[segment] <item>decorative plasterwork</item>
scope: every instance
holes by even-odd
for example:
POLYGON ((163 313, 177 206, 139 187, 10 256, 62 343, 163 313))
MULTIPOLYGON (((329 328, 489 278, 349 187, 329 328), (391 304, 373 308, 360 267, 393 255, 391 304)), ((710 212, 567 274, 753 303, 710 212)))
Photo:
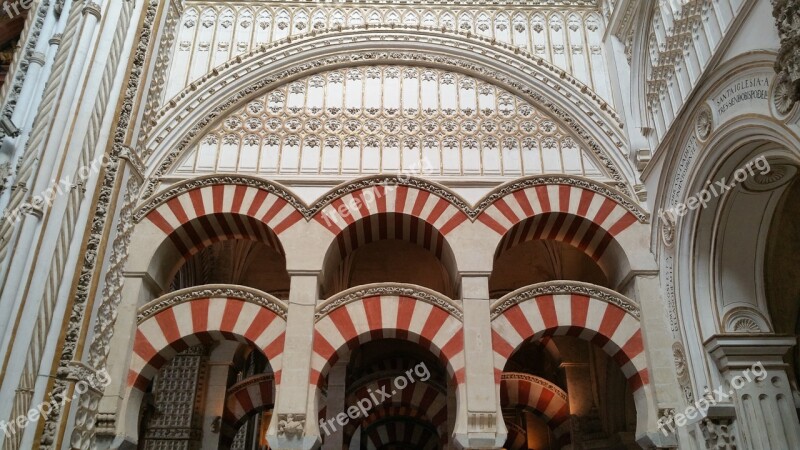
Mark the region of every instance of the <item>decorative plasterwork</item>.
MULTIPOLYGON (((145 197, 153 194, 161 177, 167 173, 177 157, 200 136, 215 119, 261 92, 271 89, 289 80, 327 68, 355 64, 397 63, 426 64, 465 71, 484 79, 488 78, 539 107, 568 126, 595 155, 616 183, 627 185, 628 180, 608 155, 606 145, 623 146, 619 131, 608 125, 605 120, 619 120, 615 113, 609 112, 614 118, 603 119, 605 106, 596 107, 585 104, 582 99, 591 92, 571 79, 562 70, 551 67, 544 61, 501 52, 479 41, 442 35, 437 36, 418 30, 404 30, 386 30, 347 34, 324 35, 320 38, 312 37, 299 44, 284 44, 280 52, 276 46, 264 47, 263 54, 258 53, 222 66, 183 93, 160 115, 162 126, 154 136, 154 143, 148 148, 163 147, 164 156, 157 156, 161 161, 145 191, 145 197), (374 47, 377 42, 400 40, 407 45, 411 42, 453 52, 464 45, 472 46, 476 57, 493 61, 492 65, 503 64, 540 83, 535 90, 529 84, 460 57, 442 56, 433 52, 358 50, 366 46, 374 47), (321 59, 307 60, 294 65, 282 60, 314 53, 320 47, 328 47, 327 56, 321 59), (579 122, 587 118, 599 129, 597 134, 605 143, 600 143, 579 122), (562 101, 581 112, 571 113, 540 92, 561 96, 562 101), (212 97, 221 103, 209 112, 195 111, 197 104, 213 104, 212 97), (276 73, 270 73, 264 66, 281 60, 281 69, 276 73), (248 85, 244 90, 219 89, 227 85, 248 85), (566 88, 562 78, 577 89, 566 88), (331 54, 336 50, 335 46, 347 53, 331 54), (185 120, 191 120, 186 126, 180 124, 185 120), (172 134, 175 138, 164 142, 172 134), (555 78, 544 72, 551 71, 555 78), (252 79, 252 84, 243 80, 252 79), (189 115, 199 117, 189 119, 189 115)), ((620 157, 621 164, 627 163, 620 157)))
POLYGON ((315 314, 315 320, 318 321, 329 314, 334 310, 345 305, 368 297, 399 296, 413 298, 443 309, 459 320, 463 320, 463 310, 457 303, 441 294, 420 286, 395 283, 382 283, 356 287, 339 293, 320 304, 317 308, 315 314))
POLYGON ((567 394, 558 386, 543 378, 525 373, 513 372, 504 372, 501 376, 501 380, 524 380, 543 387, 549 391, 555 394, 562 399, 566 401, 568 398, 567 394))
POLYGON ((640 310, 638 305, 632 300, 614 291, 593 284, 569 281, 552 281, 537 284, 519 289, 506 295, 492 304, 491 309, 491 317, 493 321, 511 307, 528 300, 545 295, 581 295, 599 300, 617 306, 637 319, 640 319, 640 310))
POLYGON ((763 333, 771 331, 769 324, 763 314, 755 309, 746 307, 737 307, 727 312, 723 318, 723 325, 726 332, 737 333, 763 333))
MULTIPOLYGON (((800 17, 800 0, 772 0, 774 10, 773 13, 781 40, 781 46, 775 64, 775 71, 782 75, 782 81, 786 86, 785 101, 790 100, 790 104, 800 100, 800 17)), ((782 109, 788 110, 791 106, 786 106, 782 109)))
POLYGON ((221 285, 205 285, 176 291, 163 296, 141 307, 137 316, 137 325, 142 323, 160 312, 180 304, 203 298, 234 298, 258 305, 270 310, 285 320, 288 312, 288 306, 284 303, 270 294, 251 288, 241 286, 221 285))
POLYGON ((330 176, 404 172, 424 173, 427 177, 448 176, 500 176, 512 178, 547 173, 563 173, 603 180, 610 178, 591 152, 586 150, 568 130, 526 101, 497 86, 461 73, 420 66, 371 65, 334 69, 289 82, 254 99, 223 117, 184 154, 173 168, 170 177, 223 172, 310 177, 316 175, 330 176))
POLYGON ((704 105, 698 114, 695 123, 695 130, 699 139, 705 141, 709 136, 714 127, 713 115, 711 110, 708 105, 704 105))
MULTIPOLYGON (((11 123, 11 118, 17 105, 29 66, 35 54, 35 50, 50 6, 50 0, 41 0, 36 6, 35 12, 28 15, 19 43, 24 43, 24 47, 20 48, 15 56, 11 66, 8 71, 8 77, 0 90, 0 99, 3 99, 2 110, 0 117, 5 122, 11 123)), ((0 127, 0 140, 8 134, 4 127, 0 127)))

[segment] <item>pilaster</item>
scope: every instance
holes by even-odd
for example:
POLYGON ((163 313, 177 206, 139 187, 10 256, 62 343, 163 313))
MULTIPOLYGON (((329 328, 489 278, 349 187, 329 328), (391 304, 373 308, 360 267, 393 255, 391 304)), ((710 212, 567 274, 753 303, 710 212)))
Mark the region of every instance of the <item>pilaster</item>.
MULTIPOLYGON (((796 338, 788 336, 753 334, 715 335, 705 342, 705 348, 711 354, 727 385, 714 388, 717 401, 728 396, 733 403, 736 413, 736 421, 741 439, 740 445, 728 448, 757 449, 800 448, 800 427, 783 357, 796 343, 796 338)), ((727 426, 728 422, 712 421, 704 424, 704 434, 717 434, 723 425, 727 426)))
POLYGON ((317 409, 316 388, 309 384, 311 369, 311 356, 313 352, 313 333, 315 321, 315 310, 319 295, 319 278, 317 272, 290 272, 291 279, 286 331, 281 376, 277 389, 277 402, 267 436, 271 448, 278 450, 309 450, 320 444, 319 429, 316 419, 317 409))

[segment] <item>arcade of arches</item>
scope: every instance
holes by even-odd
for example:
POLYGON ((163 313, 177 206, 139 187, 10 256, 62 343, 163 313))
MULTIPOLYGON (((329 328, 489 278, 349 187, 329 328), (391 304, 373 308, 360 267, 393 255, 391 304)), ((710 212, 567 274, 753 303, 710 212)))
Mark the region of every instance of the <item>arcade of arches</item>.
POLYGON ((386 1, 40 0, 0 20, 0 375, 0 450, 44 449, 205 450, 389 450, 800 449, 800 117, 796 1, 734 0, 616 1, 612 0, 386 1), (58 408, 41 408, 55 398, 70 399, 58 408))

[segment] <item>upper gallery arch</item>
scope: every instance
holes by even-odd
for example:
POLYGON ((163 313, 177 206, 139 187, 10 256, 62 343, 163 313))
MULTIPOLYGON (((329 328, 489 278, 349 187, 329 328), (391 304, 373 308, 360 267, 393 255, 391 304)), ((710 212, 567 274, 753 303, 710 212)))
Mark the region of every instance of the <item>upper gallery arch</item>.
MULTIPOLYGON (((414 29, 400 30, 363 29, 310 36, 299 41, 267 46, 215 69, 212 76, 204 77, 161 111, 146 153, 151 180, 144 192, 147 197, 158 189, 158 183, 179 167, 187 151, 201 145, 208 135, 218 134, 234 124, 225 119, 248 113, 248 106, 261 100, 264 114, 269 112, 269 95, 281 92, 287 97, 310 98, 306 94, 289 92, 301 82, 307 90, 313 80, 322 80, 321 89, 328 89, 333 78, 359 74, 363 86, 369 71, 378 69, 381 83, 392 83, 392 72, 398 70, 397 104, 398 118, 407 119, 401 99, 414 89, 403 90, 404 76, 416 73, 418 87, 426 73, 435 75, 437 93, 426 101, 436 98, 437 130, 444 129, 446 117, 439 112, 446 108, 447 95, 438 95, 443 80, 453 79, 454 94, 460 103, 459 89, 473 85, 473 113, 480 114, 479 88, 495 103, 492 112, 501 118, 500 101, 511 102, 510 112, 521 117, 505 143, 502 136, 494 136, 497 155, 503 152, 503 144, 521 151, 526 132, 522 127, 527 118, 538 127, 541 121, 554 137, 545 143, 551 148, 579 154, 577 167, 548 167, 540 155, 539 171, 593 175, 628 192, 634 182, 632 168, 619 148, 623 146, 619 119, 606 103, 593 101, 591 90, 561 70, 537 58, 515 53, 513 49, 466 37, 414 29), (395 40, 403 40, 403 51, 384 50, 395 40)), ((341 88, 338 113, 342 115, 334 131, 345 136, 344 125, 348 118, 344 92, 341 88)), ((240 121, 240 135, 236 140, 218 141, 217 152, 224 145, 244 144, 246 121, 240 121)), ((489 124, 493 133, 505 133, 502 119, 489 124)), ((509 170, 521 176, 523 164, 515 159, 509 170)), ((329 126, 327 122, 314 117, 314 112, 305 111, 304 118, 319 120, 319 127, 329 126)), ((471 108, 453 102, 454 116, 471 108)), ((422 104, 415 106, 417 119, 425 119, 422 104)), ((367 111, 360 111, 364 119, 358 124, 361 131, 369 119, 367 111)), ((340 153, 346 148, 346 138, 337 135, 340 153)), ((388 104, 395 100, 381 96, 381 113, 388 104)), ((235 167, 219 166, 215 159, 214 170, 231 171, 235 167)), ((305 131, 307 124, 302 121, 295 124, 298 133, 305 131)), ((366 148, 365 136, 359 135, 358 149, 366 148)), ((481 133, 483 124, 474 120, 474 133, 481 133)), ((319 106, 318 114, 329 117, 327 107, 319 106)), ((276 126, 290 127, 291 115, 276 126)), ((397 136, 402 136, 403 121, 397 121, 397 136)), ((506 167, 490 168, 500 177, 506 167)), ((260 149, 263 142, 276 142, 264 136, 258 143, 260 149)), ((306 175, 301 170, 299 155, 296 173, 306 175)), ((422 130, 425 120, 417 120, 418 130, 422 130)), ((266 134, 268 125, 262 119, 261 128, 266 134)), ((338 165, 337 174, 350 173, 338 165)), ((414 145, 421 146, 425 140, 419 137, 414 145)), ((317 174, 323 167, 320 153, 317 174)), ((447 144, 443 141, 437 141, 440 150, 447 144)), ((288 143, 304 144, 299 138, 288 143)), ((282 111, 292 107, 284 102, 282 111)), ((319 141, 320 148, 328 143, 319 141)))

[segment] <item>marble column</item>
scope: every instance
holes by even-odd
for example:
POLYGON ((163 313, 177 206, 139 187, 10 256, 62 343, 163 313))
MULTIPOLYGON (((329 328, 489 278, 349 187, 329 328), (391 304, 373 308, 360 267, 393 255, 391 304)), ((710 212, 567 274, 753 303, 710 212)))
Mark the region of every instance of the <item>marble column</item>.
MULTIPOLYGON (((705 342, 705 348, 711 354, 725 381, 725 385, 713 388, 717 401, 733 401, 737 419, 736 423, 741 439, 733 448, 750 450, 791 449, 800 448, 800 426, 783 357, 796 343, 796 339, 790 336, 739 334, 735 335, 716 335, 705 342)), ((707 440, 716 448, 726 448, 716 446, 720 439, 730 440, 731 436, 726 435, 729 424, 711 420, 702 427, 707 440)))

